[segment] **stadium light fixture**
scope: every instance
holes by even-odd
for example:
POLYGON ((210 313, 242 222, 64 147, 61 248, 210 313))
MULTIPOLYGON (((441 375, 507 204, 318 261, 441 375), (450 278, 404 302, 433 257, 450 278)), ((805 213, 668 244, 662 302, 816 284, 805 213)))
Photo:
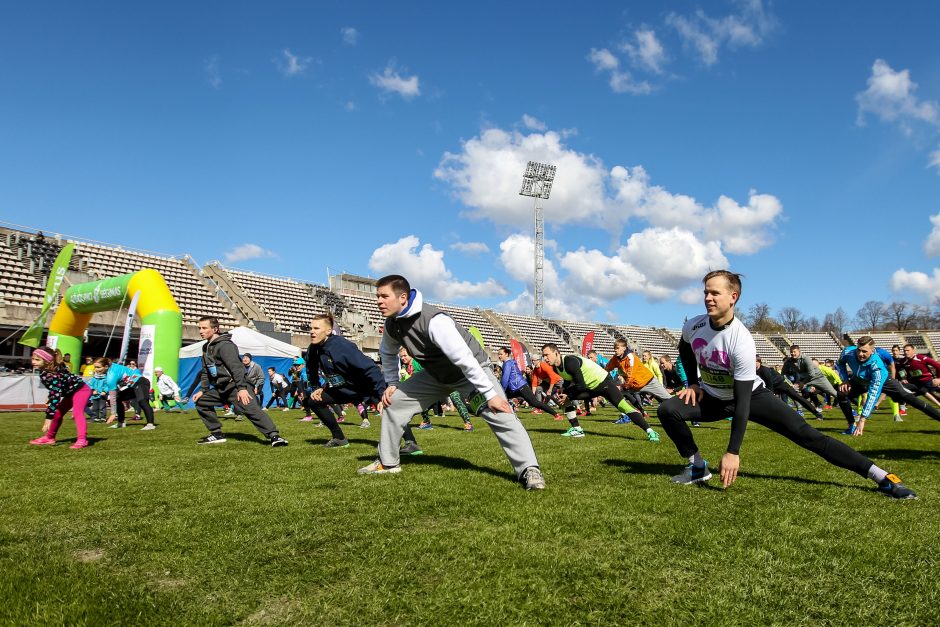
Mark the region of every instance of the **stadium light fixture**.
POLYGON ((524 172, 520 195, 534 198, 535 245, 534 264, 534 316, 540 319, 544 317, 544 292, 543 288, 544 268, 544 224, 542 207, 540 201, 549 199, 556 172, 556 166, 539 162, 529 161, 524 172))

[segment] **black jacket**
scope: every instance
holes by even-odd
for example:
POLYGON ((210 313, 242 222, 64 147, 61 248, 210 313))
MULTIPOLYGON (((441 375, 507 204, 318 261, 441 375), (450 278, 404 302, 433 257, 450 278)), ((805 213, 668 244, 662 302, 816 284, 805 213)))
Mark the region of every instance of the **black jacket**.
POLYGON ((230 333, 224 333, 205 343, 203 350, 203 366, 200 378, 201 390, 207 390, 211 387, 221 390, 248 390, 245 367, 239 356, 238 349, 232 341, 230 333))
POLYGON ((362 397, 364 401, 377 402, 388 387, 378 366, 361 352, 352 342, 340 336, 330 335, 321 345, 310 344, 307 350, 306 364, 308 379, 313 388, 319 387, 319 378, 321 374, 325 380, 324 389, 341 388, 354 391, 362 397))

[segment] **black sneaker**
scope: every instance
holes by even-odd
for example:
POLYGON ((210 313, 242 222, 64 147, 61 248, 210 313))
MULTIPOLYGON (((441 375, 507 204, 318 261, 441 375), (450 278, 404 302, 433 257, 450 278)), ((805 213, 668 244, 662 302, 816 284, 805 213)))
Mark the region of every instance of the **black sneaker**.
POLYGON ((423 451, 417 443, 410 441, 406 441, 404 445, 400 450, 400 455, 410 455, 414 456, 419 455, 424 455, 423 451))
POLYGON ((218 444, 226 442, 226 438, 220 433, 211 433, 204 438, 197 440, 197 444, 201 445, 204 444, 218 444))
POLYGON ((890 472, 878 485, 878 491, 887 496, 899 499, 917 499, 916 493, 902 484, 900 477, 890 472))
POLYGON ((329 448, 348 448, 350 445, 348 439, 340 439, 332 438, 326 442, 322 447, 329 448))
POLYGON ((288 441, 277 434, 273 434, 270 439, 270 445, 273 447, 283 447, 288 445, 288 441))

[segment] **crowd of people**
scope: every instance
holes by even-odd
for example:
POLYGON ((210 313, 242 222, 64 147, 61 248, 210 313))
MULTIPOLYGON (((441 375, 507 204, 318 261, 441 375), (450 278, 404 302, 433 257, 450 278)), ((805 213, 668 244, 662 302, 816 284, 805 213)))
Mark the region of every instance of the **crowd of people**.
POLYGON ((561 436, 574 439, 588 436, 579 419, 607 403, 621 414, 615 423, 636 425, 651 444, 661 443, 662 437, 648 422, 653 405, 661 427, 687 465, 671 481, 686 485, 706 482, 713 477, 695 442, 692 428, 708 421, 731 420, 729 442, 717 468, 725 488, 736 481, 747 422, 754 421, 837 466, 873 480, 881 493, 901 499, 917 496, 896 476, 878 466, 844 442, 824 434, 803 419, 803 410, 822 421, 824 409, 839 407, 848 424, 843 434, 859 438, 878 403, 887 397, 899 422, 909 405, 939 421, 940 406, 940 364, 909 345, 882 350, 867 335, 844 349, 838 360, 821 363, 805 355, 795 344, 780 368, 765 367, 757 354, 752 335, 734 314, 742 289, 740 275, 718 270, 703 277, 705 313, 685 322, 678 348, 679 359, 633 352, 625 339, 617 339, 609 360, 592 350, 585 355, 568 354, 553 342, 541 346, 541 360, 517 360, 508 346, 497 348, 498 364, 492 363, 478 337, 429 302, 399 274, 377 280, 376 306, 385 320, 378 364, 361 352, 355 344, 334 332, 336 322, 329 313, 315 315, 310 323, 310 346, 285 374, 268 367, 267 376, 249 354, 240 354, 230 335, 221 330, 218 319, 205 315, 197 324, 204 343, 200 374, 187 394, 157 366, 152 382, 134 364, 87 358, 79 376, 71 373, 61 354, 42 347, 33 351, 32 364, 50 395, 42 435, 30 444, 54 445, 65 413, 73 411, 78 436, 71 448, 87 448, 86 407, 94 421, 105 413, 112 428, 125 427, 128 407, 147 420, 143 430, 155 430, 154 408, 180 412, 189 396, 208 431, 198 445, 226 443, 219 414, 250 421, 272 447, 288 446, 266 409, 303 408, 305 422, 317 421, 331 433, 323 447, 342 450, 351 446, 342 427, 348 407, 359 413, 361 428, 370 428, 369 411, 381 416, 377 459, 357 472, 361 474, 400 474, 402 457, 424 454, 409 423, 421 415, 419 429, 433 429, 431 414, 442 415, 445 407, 458 411, 466 432, 472 432, 474 415, 489 425, 520 483, 528 490, 545 489, 545 479, 531 440, 516 410, 523 406, 568 423, 561 436), (266 378, 273 392, 264 406, 263 388, 266 378))

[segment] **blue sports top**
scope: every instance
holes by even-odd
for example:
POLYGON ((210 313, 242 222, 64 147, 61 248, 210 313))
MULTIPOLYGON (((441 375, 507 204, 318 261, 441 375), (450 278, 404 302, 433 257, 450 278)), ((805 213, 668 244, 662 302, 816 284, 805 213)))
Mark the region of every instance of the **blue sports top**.
POLYGON ((877 349, 865 362, 859 362, 857 354, 857 347, 851 346, 844 349, 837 362, 836 366, 843 381, 847 382, 851 380, 867 387, 868 395, 860 416, 867 419, 872 412, 881 394, 882 388, 885 382, 889 377, 889 372, 877 349), (852 373, 850 377, 847 367, 852 373))

